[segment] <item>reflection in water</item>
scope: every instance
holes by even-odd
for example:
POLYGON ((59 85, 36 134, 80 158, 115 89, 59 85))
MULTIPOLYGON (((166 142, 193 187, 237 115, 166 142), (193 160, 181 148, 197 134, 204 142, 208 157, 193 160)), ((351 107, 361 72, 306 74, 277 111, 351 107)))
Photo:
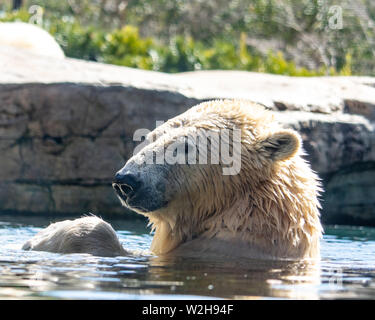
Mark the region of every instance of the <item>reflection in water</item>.
POLYGON ((212 295, 218 297, 248 299, 254 299, 262 297, 301 298, 305 298, 314 299, 318 298, 316 291, 316 287, 319 283, 319 269, 316 263, 281 261, 268 261, 244 259, 233 261, 222 258, 213 260, 202 259, 164 258, 155 257, 150 259, 149 279, 158 279, 166 281, 178 280, 185 285, 174 287, 175 292, 182 293, 186 291, 191 292, 196 295, 212 295))
POLYGON ((42 260, 13 263, 6 265, 2 262, 0 295, 17 297, 28 296, 44 296, 69 297, 67 292, 79 291, 83 295, 91 296, 90 291, 103 292, 121 293, 124 298, 134 295, 155 295, 168 294, 221 297, 226 298, 239 298, 243 299, 264 297, 305 298, 313 299, 318 297, 316 291, 316 286, 319 282, 319 270, 304 263, 255 261, 238 261, 234 262, 222 261, 193 260, 150 257, 132 257, 102 258, 85 255, 77 255, 71 254, 42 260))
POLYGON ((144 223, 116 227, 120 240, 126 247, 136 253, 126 257, 106 258, 80 254, 61 255, 52 253, 20 250, 22 243, 41 229, 5 221, 0 222, 0 298, 41 299, 45 298, 94 299, 131 299, 156 298, 161 299, 198 298, 202 297, 248 299, 281 298, 306 299, 333 298, 373 298, 375 293, 375 259, 373 255, 375 247, 375 231, 369 228, 365 230, 345 229, 326 229, 327 234, 322 242, 322 261, 318 263, 282 261, 264 261, 244 259, 229 260, 222 258, 218 259, 157 257, 145 253, 151 242, 151 237, 144 228, 144 223))

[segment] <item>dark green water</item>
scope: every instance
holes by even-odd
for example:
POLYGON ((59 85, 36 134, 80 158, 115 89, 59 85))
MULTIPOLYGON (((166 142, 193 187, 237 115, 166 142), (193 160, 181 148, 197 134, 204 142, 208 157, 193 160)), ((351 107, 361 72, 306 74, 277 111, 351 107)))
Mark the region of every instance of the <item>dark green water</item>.
POLYGON ((237 261, 194 259, 161 259, 147 254, 152 238, 143 222, 110 221, 116 230, 121 241, 127 249, 135 251, 134 255, 127 257, 103 258, 78 254, 63 255, 44 252, 24 251, 20 249, 25 241, 50 223, 50 219, 0 215, 0 299, 190 299, 210 298, 251 299, 353 299, 375 299, 375 228, 339 226, 326 226, 321 251, 322 258, 319 265, 293 262, 272 262, 253 260, 235 260, 237 261))

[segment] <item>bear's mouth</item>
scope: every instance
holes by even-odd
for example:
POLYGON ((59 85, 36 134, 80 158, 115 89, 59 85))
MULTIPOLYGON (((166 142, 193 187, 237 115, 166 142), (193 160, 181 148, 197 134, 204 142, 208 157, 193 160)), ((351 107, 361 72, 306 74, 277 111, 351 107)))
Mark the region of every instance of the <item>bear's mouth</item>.
POLYGON ((150 194, 149 190, 143 190, 143 192, 136 192, 129 186, 125 184, 113 183, 112 186, 116 192, 116 193, 122 204, 130 209, 142 214, 144 214, 152 212, 167 206, 169 201, 155 201, 155 198, 150 198, 149 194, 150 194))
POLYGON ((150 210, 139 205, 131 203, 133 199, 137 198, 136 197, 136 194, 132 188, 132 187, 125 184, 123 184, 113 183, 112 185, 118 197, 119 197, 122 204, 130 209, 138 211, 144 213, 149 212, 150 210))
POLYGON ((112 185, 118 196, 128 205, 127 200, 129 200, 134 194, 134 193, 133 189, 129 186, 125 184, 123 184, 113 183, 112 185))

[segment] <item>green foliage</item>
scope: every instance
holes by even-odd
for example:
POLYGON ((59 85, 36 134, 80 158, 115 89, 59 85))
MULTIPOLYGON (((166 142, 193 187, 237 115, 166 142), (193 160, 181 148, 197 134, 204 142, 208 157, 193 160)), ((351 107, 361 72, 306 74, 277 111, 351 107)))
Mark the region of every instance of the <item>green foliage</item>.
POLYGON ((156 50, 158 52, 159 62, 157 69, 158 70, 166 72, 174 72, 189 71, 198 70, 202 69, 202 62, 200 57, 202 48, 201 49, 200 44, 196 44, 191 37, 186 38, 178 36, 172 39, 168 47, 159 46, 156 50))
POLYGON ((139 35, 138 29, 132 26, 126 26, 121 29, 119 29, 107 34, 100 45, 101 59, 102 61, 113 64, 131 67, 151 70, 153 67, 153 61, 150 52, 153 47, 153 40, 149 38, 142 39, 139 35))
POLYGON ((46 25, 46 29, 53 35, 68 57, 97 61, 101 54, 101 45, 104 35, 100 32, 92 27, 83 28, 80 24, 73 20, 63 19, 63 22, 55 21, 46 25))
POLYGON ((349 53, 347 53, 345 57, 345 63, 341 70, 340 71, 340 75, 344 76, 348 76, 352 75, 352 55, 349 53))
POLYGON ((28 22, 30 18, 30 14, 25 10, 21 10, 17 11, 9 11, 11 12, 0 11, 0 22, 11 22, 15 21, 22 22, 28 22))
POLYGON ((241 58, 240 54, 237 49, 233 44, 220 40, 216 40, 211 47, 206 49, 202 51, 202 59, 203 69, 217 69, 230 70, 241 69, 241 58))
MULTIPOLYGON (((91 25, 84 26, 74 17, 70 15, 62 16, 61 18, 51 15, 49 19, 43 19, 43 27, 53 35, 68 57, 72 57, 137 68, 167 72, 182 72, 186 71, 219 69, 226 70, 243 70, 297 76, 346 75, 352 75, 352 55, 347 53, 342 61, 340 70, 324 65, 314 70, 310 70, 305 67, 298 66, 293 62, 286 59, 281 51, 269 50, 265 53, 261 53, 246 43, 248 37, 244 31, 240 33, 238 39, 225 40, 218 38, 208 42, 194 40, 191 36, 176 35, 166 44, 154 38, 141 36, 138 27, 129 25, 106 32, 91 25)), ((29 21, 31 15, 26 11, 21 10, 16 12, 11 12, 0 17, 0 21, 29 21)))

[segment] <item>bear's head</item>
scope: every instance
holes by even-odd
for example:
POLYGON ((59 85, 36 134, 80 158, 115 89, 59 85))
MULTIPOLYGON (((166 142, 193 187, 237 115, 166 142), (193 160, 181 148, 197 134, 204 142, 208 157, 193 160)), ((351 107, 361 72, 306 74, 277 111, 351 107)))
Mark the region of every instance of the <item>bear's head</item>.
MULTIPOLYGON (((283 198, 292 197, 291 193, 300 191, 306 187, 303 182, 315 182, 315 177, 309 175, 313 174, 301 157, 301 139, 296 131, 281 128, 274 120, 273 114, 257 104, 240 100, 217 100, 199 104, 180 115, 167 121, 148 134, 145 139, 137 148, 134 155, 116 175, 113 186, 123 204, 133 210, 148 217, 156 230, 155 236, 164 239, 154 240, 153 251, 159 253, 167 252, 181 243, 194 238, 206 230, 215 228, 226 219, 223 214, 245 199, 246 204, 241 213, 231 213, 231 228, 244 228, 244 215, 252 215, 248 207, 262 207, 261 210, 271 210, 269 201, 282 205, 283 198)), ((316 192, 312 191, 310 200, 316 201, 316 192)))

